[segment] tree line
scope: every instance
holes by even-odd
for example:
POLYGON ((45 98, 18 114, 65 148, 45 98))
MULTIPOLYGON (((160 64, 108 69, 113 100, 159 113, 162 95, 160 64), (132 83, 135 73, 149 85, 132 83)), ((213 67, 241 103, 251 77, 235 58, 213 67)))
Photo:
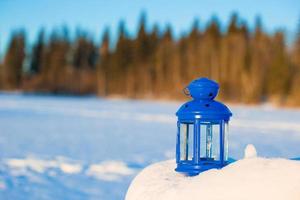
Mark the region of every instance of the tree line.
POLYGON ((175 39, 170 24, 163 31, 156 25, 149 29, 146 23, 146 15, 142 13, 137 32, 134 36, 128 34, 124 20, 119 23, 117 39, 112 40, 109 28, 104 31, 101 42, 97 43, 85 31, 79 31, 72 40, 66 27, 48 34, 41 30, 34 44, 28 47, 24 31, 14 31, 0 65, 0 90, 22 90, 32 92, 40 92, 70 94, 96 94, 100 96, 118 96, 132 98, 167 98, 174 99, 183 98, 182 89, 192 80, 198 77, 208 77, 219 82, 221 87, 219 98, 233 102, 254 103, 269 101, 285 105, 300 105, 300 27, 297 39, 287 48, 285 35, 283 31, 279 30, 272 34, 263 30, 261 20, 257 19, 254 29, 250 30, 246 23, 239 18, 237 14, 233 14, 226 29, 222 28, 218 19, 214 17, 209 21, 204 29, 199 28, 199 21, 195 20, 190 31, 175 39))

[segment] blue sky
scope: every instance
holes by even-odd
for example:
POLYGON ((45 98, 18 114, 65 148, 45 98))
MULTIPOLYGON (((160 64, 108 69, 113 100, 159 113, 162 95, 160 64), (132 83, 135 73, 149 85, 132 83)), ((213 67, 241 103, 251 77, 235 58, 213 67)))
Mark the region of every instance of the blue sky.
POLYGON ((201 1, 191 0, 181 1, 151 0, 146 1, 136 0, 128 1, 106 0, 86 0, 84 1, 74 0, 0 0, 0 55, 6 45, 12 30, 19 28, 26 28, 28 41, 33 42, 39 29, 43 26, 49 33, 54 27, 58 27, 64 24, 68 26, 71 32, 76 30, 77 27, 90 31, 94 38, 99 40, 104 28, 109 26, 112 33, 115 33, 120 19, 124 19, 129 32, 134 33, 141 11, 146 11, 149 24, 158 23, 162 28, 168 23, 172 24, 175 34, 178 35, 183 32, 189 30, 192 22, 195 18, 199 18, 201 26, 204 26, 213 14, 218 16, 223 25, 227 24, 232 11, 236 11, 252 27, 256 16, 261 16, 265 29, 271 32, 279 28, 283 28, 289 33, 294 33, 300 18, 300 1, 293 0, 277 1, 264 1, 254 0, 250 1, 224 0, 207 0, 201 1))

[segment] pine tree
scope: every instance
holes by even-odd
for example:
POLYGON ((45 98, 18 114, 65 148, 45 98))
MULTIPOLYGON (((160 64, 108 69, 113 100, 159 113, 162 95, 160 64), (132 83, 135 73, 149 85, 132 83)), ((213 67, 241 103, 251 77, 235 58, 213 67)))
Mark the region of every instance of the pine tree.
POLYGON ((132 86, 128 80, 130 79, 129 75, 134 77, 134 73, 128 73, 129 70, 130 72, 130 64, 132 64, 133 54, 132 45, 131 41, 128 36, 126 31, 125 24, 122 20, 119 25, 119 35, 116 46, 115 51, 112 56, 112 61, 111 66, 109 70, 108 78, 110 81, 109 85, 108 83, 108 88, 109 94, 118 95, 125 95, 129 91, 133 91, 135 90, 131 88, 132 86))
POLYGON ((73 56, 73 66, 78 69, 94 69, 95 67, 97 57, 96 48, 92 40, 88 38, 87 34, 83 32, 79 32, 75 42, 73 56))
POLYGON ((68 83, 68 87, 72 87, 72 93, 77 93, 82 94, 87 93, 91 93, 96 91, 96 75, 94 72, 98 55, 97 51, 98 51, 93 41, 86 32, 79 30, 77 32, 77 36, 73 45, 72 50, 72 69, 68 68, 67 72, 71 75, 72 79, 70 83, 68 83))
POLYGON ((208 26, 204 32, 201 47, 201 63, 202 75, 213 79, 218 81, 220 77, 220 52, 221 38, 222 40, 220 29, 220 24, 218 18, 214 16, 209 23, 208 26))
POLYGON ((300 17, 298 23, 298 28, 296 38, 293 47, 292 52, 292 56, 291 54, 292 59, 291 80, 291 84, 289 93, 288 97, 287 102, 289 105, 298 106, 300 106, 300 92, 299 94, 300 88, 300 17))
POLYGON ((43 28, 39 33, 38 38, 35 45, 33 47, 31 58, 31 60, 29 72, 33 74, 37 74, 41 71, 43 59, 45 48, 45 34, 43 28))
POLYGON ((267 68, 266 79, 267 84, 266 93, 267 95, 274 100, 279 101, 279 103, 283 103, 283 97, 286 97, 288 90, 289 84, 289 80, 291 76, 290 71, 290 64, 287 55, 285 47, 284 35, 283 32, 277 32, 272 40, 272 60, 268 69, 267 68))
POLYGON ((110 42, 110 33, 108 28, 106 28, 104 32, 99 51, 100 58, 98 63, 97 66, 97 91, 98 95, 103 96, 107 95, 108 94, 108 90, 107 86, 109 81, 108 77, 109 69, 111 65, 112 60, 111 62, 110 42))
POLYGON ((181 67, 180 68, 182 69, 180 73, 183 78, 183 83, 187 83, 191 80, 203 75, 203 71, 201 68, 200 47, 201 43, 202 35, 199 29, 199 23, 198 19, 195 19, 193 23, 191 31, 186 38, 183 37, 179 42, 178 49, 179 47, 179 52, 178 52, 180 57, 181 67))
POLYGON ((67 86, 68 80, 66 80, 67 67, 71 61, 70 50, 70 44, 68 36, 68 31, 65 27, 61 30, 54 30, 50 37, 50 39, 45 51, 45 64, 43 67, 41 72, 43 77, 43 81, 41 90, 51 91, 55 93, 64 93, 68 91, 67 86))
POLYGON ((155 89, 155 84, 157 80, 157 75, 155 70, 155 66, 157 61, 156 58, 156 54, 158 49, 160 45, 160 35, 159 28, 157 24, 155 24, 152 28, 152 29, 149 36, 149 40, 151 52, 149 56, 150 71, 148 72, 150 73, 151 89, 150 93, 154 95, 157 95, 155 89))
POLYGON ((17 32, 13 32, 11 39, 9 43, 7 51, 4 59, 3 74, 3 84, 5 89, 16 89, 20 87, 23 70, 23 64, 25 57, 25 35, 24 31, 15 31, 17 32))
POLYGON ((263 32, 261 19, 259 17, 256 19, 256 23, 254 35, 250 39, 249 45, 250 50, 250 54, 248 57, 247 66, 245 66, 243 74, 243 81, 242 100, 245 102, 256 103, 261 101, 264 96, 266 90, 265 85, 266 87, 266 77, 267 69, 270 64, 270 57, 271 53, 270 50, 271 42, 269 37, 263 32))
POLYGON ((146 14, 142 12, 140 19, 139 26, 136 39, 135 38, 133 49, 134 47, 134 65, 135 69, 134 72, 138 78, 139 79, 135 78, 134 88, 136 93, 141 95, 142 96, 146 94, 150 94, 152 90, 151 77, 150 75, 152 66, 150 65, 151 57, 150 55, 153 53, 153 49, 151 47, 150 34, 147 32, 146 27, 147 26, 146 21, 146 14))
MULTIPOLYGON (((245 75, 243 71, 247 54, 248 46, 247 37, 248 31, 245 27, 241 22, 237 14, 233 14, 225 37, 224 37, 222 45, 223 45, 223 50, 224 56, 223 54, 222 66, 220 71, 222 83, 225 83, 225 87, 223 89, 223 93, 228 93, 223 95, 224 96, 233 101, 240 101, 243 95, 242 93, 244 89, 242 84, 244 80, 243 79, 245 75)), ((247 87, 247 85, 244 86, 247 87)))
POLYGON ((149 38, 149 36, 146 30, 146 25, 147 27, 146 20, 146 14, 144 13, 142 13, 140 19, 139 26, 137 34, 137 37, 135 41, 135 58, 137 62, 147 62, 149 58, 149 54, 151 53, 150 49, 151 45, 149 38))

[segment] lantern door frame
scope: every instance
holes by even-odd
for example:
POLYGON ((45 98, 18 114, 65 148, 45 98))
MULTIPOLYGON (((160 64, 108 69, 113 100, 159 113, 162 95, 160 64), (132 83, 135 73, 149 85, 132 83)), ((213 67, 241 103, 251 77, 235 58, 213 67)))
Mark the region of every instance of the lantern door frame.
MULTIPOLYGON (((213 169, 214 168, 220 168, 226 165, 227 163, 226 157, 228 157, 228 139, 225 141, 228 136, 228 131, 226 131, 226 125, 229 121, 222 119, 211 119, 203 118, 205 119, 198 118, 193 119, 195 120, 185 119, 182 120, 178 119, 177 124, 177 130, 176 153, 176 163, 179 165, 176 171, 180 171, 180 168, 193 168, 193 166, 197 168, 203 168, 203 171, 206 170, 206 165, 214 165, 213 169), (218 153, 219 158, 216 160, 203 160, 206 158, 201 157, 201 125, 218 125, 218 132, 219 146, 214 146, 219 148, 218 153), (183 134, 181 131, 181 124, 186 124, 193 125, 193 150, 192 155, 193 153, 192 159, 181 159, 181 150, 182 152, 181 143, 181 134, 183 134)), ((188 151, 188 147, 187 147, 185 151, 188 151)), ((211 145, 216 145, 215 143, 211 145)), ((185 157, 188 158, 188 155, 185 157)), ((189 145, 191 144, 186 144, 189 145)))

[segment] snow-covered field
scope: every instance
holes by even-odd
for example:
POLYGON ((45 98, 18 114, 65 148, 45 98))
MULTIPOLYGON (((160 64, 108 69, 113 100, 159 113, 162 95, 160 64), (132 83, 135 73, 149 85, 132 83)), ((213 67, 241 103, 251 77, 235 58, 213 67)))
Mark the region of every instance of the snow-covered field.
MULTIPOLYGON (((94 97, 63 97, 10 94, 0 93, 0 199, 89 199, 112 200, 123 199, 130 182, 142 168, 152 163, 162 160, 170 159, 174 157, 176 122, 175 113, 180 103, 156 102, 124 100, 105 100, 94 97)), ((237 159, 243 157, 243 151, 246 145, 250 143, 254 144, 260 157, 300 157, 300 111, 277 109, 267 106, 248 107, 244 106, 230 106, 234 114, 230 126, 230 156, 237 159)))

